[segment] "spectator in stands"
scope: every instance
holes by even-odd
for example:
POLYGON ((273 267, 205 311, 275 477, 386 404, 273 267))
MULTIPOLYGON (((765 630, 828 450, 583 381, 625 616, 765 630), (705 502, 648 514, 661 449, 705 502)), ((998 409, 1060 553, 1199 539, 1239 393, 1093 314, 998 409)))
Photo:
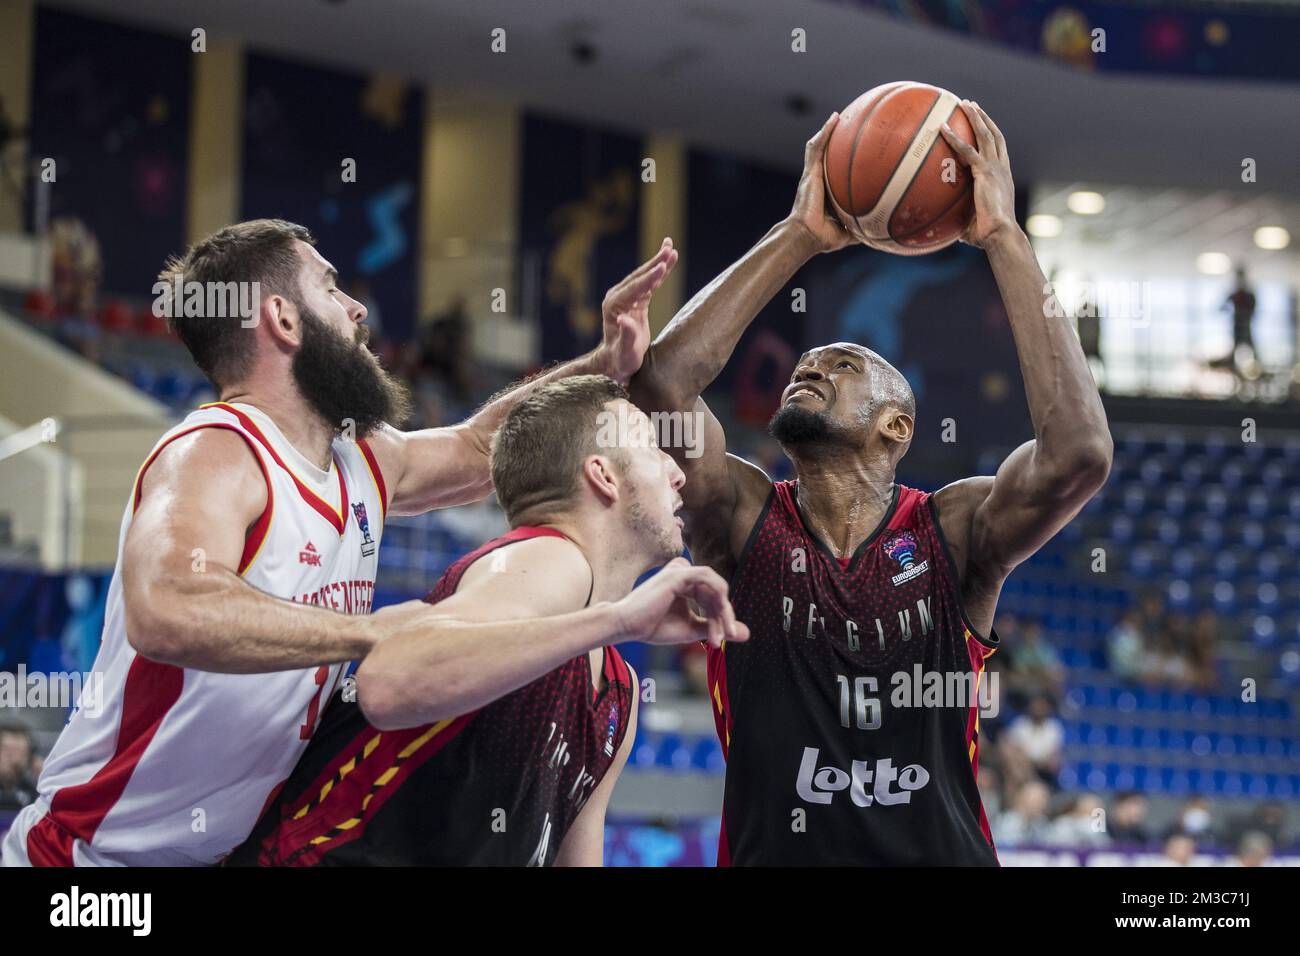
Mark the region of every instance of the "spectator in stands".
POLYGON ((1107 823, 1107 828, 1113 843, 1128 846, 1145 846, 1151 842, 1151 834, 1147 824, 1148 802, 1145 796, 1138 792, 1130 791, 1118 794, 1115 799, 1107 823))
POLYGON ((1208 800, 1199 796, 1193 796, 1184 801, 1176 819, 1167 832, 1167 837, 1181 834, 1189 837, 1198 842, 1206 842, 1212 839, 1213 829, 1213 818, 1208 800))
POLYGON ((1043 839, 1046 845, 1075 848, 1097 848, 1107 846, 1111 838, 1106 829, 1103 803, 1100 797, 1091 793, 1081 793, 1073 798, 1068 809, 1054 820, 1043 839))
POLYGON ((1256 298, 1247 281, 1245 268, 1239 265, 1235 272, 1235 288, 1225 301, 1222 307, 1232 313, 1233 349, 1231 353, 1211 362, 1211 366, 1231 369, 1240 378, 1253 377, 1257 358, 1253 337, 1252 323, 1256 309, 1256 298))
POLYGON ((30 733, 25 726, 15 723, 0 725, 0 809, 20 809, 34 801, 36 792, 33 779, 30 775, 32 762, 32 742, 30 733))
POLYGON ((1059 655, 1054 647, 1044 639, 1042 626, 1036 620, 1024 624, 1008 666, 1013 705, 1020 701, 1042 696, 1058 697, 1063 689, 1064 671, 1059 655))
POLYGON ((1060 767, 1064 735, 1062 723, 1055 715, 1052 700, 1045 695, 1038 695, 1030 701, 1028 711, 1015 719, 1002 736, 1001 747, 1005 762, 1004 766, 1027 762, 1034 775, 1050 786, 1054 787, 1060 767))
POLYGON ((1145 640, 1139 625, 1138 611, 1130 609, 1124 613, 1107 636, 1107 654, 1110 667, 1113 673, 1123 681, 1136 682, 1145 680, 1147 676, 1148 653, 1145 640))
POLYGON ((1228 862, 1227 866, 1256 867, 1270 865, 1273 849, 1273 842, 1266 834, 1254 831, 1244 834, 1238 844, 1236 856, 1228 862))
POLYGON ((1187 651, 1190 635, 1190 622, 1186 614, 1177 613, 1170 615, 1151 648, 1148 663, 1149 680, 1155 684, 1180 689, 1190 686, 1191 672, 1187 651))
POLYGON ((996 844, 1007 848, 1028 845, 1043 845, 1048 838, 1051 829, 1048 817, 1050 794, 1048 787, 1040 781, 1032 780, 1022 786, 1011 799, 1011 809, 999 816, 990 826, 996 844))
POLYGON ((1191 866, 1196 850, 1196 842, 1191 836, 1180 833, 1174 833, 1165 840, 1164 854, 1167 865, 1176 866, 1191 866))
POLYGON ((1236 818, 1230 823, 1228 841, 1229 845, 1237 845, 1245 835, 1252 832, 1259 833, 1269 838, 1273 847, 1284 849, 1291 847, 1291 840, 1287 832, 1286 815, 1284 807, 1278 801, 1266 801, 1253 807, 1248 814, 1236 818))
POLYGON ((411 386, 415 416, 412 424, 421 427, 433 427, 448 421, 458 420, 474 400, 473 387, 476 375, 472 360, 470 330, 466 301, 463 296, 455 296, 446 310, 425 321, 417 332, 415 341, 408 345, 401 367, 401 373, 411 386))
POLYGON ((997 767, 991 764, 981 764, 978 776, 978 787, 987 818, 991 821, 1001 816, 1003 810, 1002 783, 1001 775, 997 767))
POLYGON ((1164 597, 1161 591, 1155 588, 1147 588, 1141 593, 1136 610, 1136 626, 1144 638, 1148 641, 1163 628, 1166 612, 1164 597))
POLYGON ((1202 690, 1209 691, 1216 688, 1218 681, 1215 646, 1221 627, 1221 622, 1213 610, 1205 609, 1196 615, 1188 637, 1187 656, 1190 684, 1202 690))
POLYGON ((675 648, 684 684, 684 690, 703 700, 707 700, 709 696, 707 669, 707 655, 703 644, 693 643, 675 648))

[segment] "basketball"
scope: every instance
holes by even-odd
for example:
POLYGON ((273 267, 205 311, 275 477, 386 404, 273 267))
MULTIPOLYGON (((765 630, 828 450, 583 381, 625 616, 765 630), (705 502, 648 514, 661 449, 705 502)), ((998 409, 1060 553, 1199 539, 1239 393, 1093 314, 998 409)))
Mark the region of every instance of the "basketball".
POLYGON ((861 95, 843 111, 825 152, 826 191, 840 220, 853 236, 870 247, 904 255, 918 255, 944 248, 957 240, 969 223, 974 211, 971 173, 938 132, 945 121, 962 140, 974 145, 974 133, 955 93, 923 83, 903 81, 881 85, 861 95))

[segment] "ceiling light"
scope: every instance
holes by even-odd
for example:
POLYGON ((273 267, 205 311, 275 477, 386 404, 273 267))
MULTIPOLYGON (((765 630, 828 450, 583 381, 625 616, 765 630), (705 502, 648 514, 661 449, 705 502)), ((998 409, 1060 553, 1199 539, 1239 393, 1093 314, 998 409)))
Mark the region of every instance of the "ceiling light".
POLYGON ((1076 191, 1069 194, 1067 201, 1067 205, 1071 212, 1081 215, 1095 215, 1101 213, 1105 206, 1105 199, 1100 193, 1089 191, 1076 191))
POLYGON ((1278 226, 1263 226, 1254 231, 1254 242, 1257 247, 1264 250, 1279 250, 1284 249, 1290 244, 1290 234, 1285 228, 1278 226))
POLYGON ((1219 252, 1206 252, 1197 256, 1196 263, 1197 270, 1202 274, 1211 275, 1225 275, 1231 270, 1231 261, 1227 255, 1219 252))
POLYGON ((1060 218, 1054 215, 1046 214, 1036 214, 1030 216, 1025 224, 1029 234, 1036 237, 1049 238, 1059 236, 1062 231, 1062 222, 1060 218))

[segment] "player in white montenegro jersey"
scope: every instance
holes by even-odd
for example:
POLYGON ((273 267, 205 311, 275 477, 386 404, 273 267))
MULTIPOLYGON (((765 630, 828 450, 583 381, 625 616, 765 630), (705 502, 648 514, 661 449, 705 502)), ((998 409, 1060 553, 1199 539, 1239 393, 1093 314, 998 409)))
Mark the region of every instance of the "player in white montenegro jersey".
MULTIPOLYGON (((222 674, 158 663, 138 654, 127 641, 120 557, 108 593, 103 640, 93 671, 104 676, 104 707, 96 716, 77 710, 46 760, 37 803, 26 809, 7 835, 5 857, 37 863, 184 865, 215 863, 246 836, 275 787, 288 776, 316 726, 320 708, 341 680, 345 663, 258 674, 222 674), (122 734, 134 746, 118 747, 122 734)), ((142 470, 122 523, 121 542, 129 531, 145 469, 171 440, 203 428, 227 428, 243 437, 264 475, 268 503, 248 536, 238 571, 245 582, 274 597, 360 615, 370 611, 387 500, 379 470, 367 442, 335 439, 330 472, 321 471, 293 449, 270 419, 252 406, 220 403, 199 408, 162 438, 142 470)))
MULTIPOLYGON (((491 492, 490 438, 510 408, 537 387, 565 376, 598 373, 625 383, 639 365, 649 339, 648 300, 677 258, 669 243, 605 297, 603 340, 592 352, 504 392, 460 425, 402 433, 385 422, 404 420, 410 407, 404 391, 366 348, 365 307, 337 289, 337 275, 304 228, 279 220, 257 220, 223 228, 168 264, 159 284, 186 297, 164 300, 171 325, 220 395, 163 436, 141 468, 125 511, 95 672, 102 677, 104 700, 73 713, 45 763, 35 803, 19 813, 0 846, 3 865, 211 865, 243 841, 302 753, 349 662, 364 658, 380 641, 426 640, 435 612, 420 600, 371 612, 383 525, 388 513, 416 514, 479 500, 491 492), (198 315, 190 291, 234 288, 252 285, 253 314, 198 315)), ((503 659, 476 666, 484 689, 540 676, 503 659)), ((357 690, 363 709, 390 692, 357 690)))

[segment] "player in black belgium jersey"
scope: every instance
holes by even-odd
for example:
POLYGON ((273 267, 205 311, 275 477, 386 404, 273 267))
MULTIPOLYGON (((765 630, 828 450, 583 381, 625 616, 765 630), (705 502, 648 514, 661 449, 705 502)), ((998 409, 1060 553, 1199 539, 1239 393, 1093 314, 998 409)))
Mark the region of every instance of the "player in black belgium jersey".
POLYGON ((895 367, 861 344, 841 343, 812 349, 799 358, 770 429, 795 466, 796 481, 773 483, 758 467, 726 453, 726 436, 699 396, 721 370, 751 320, 810 258, 854 241, 826 209, 822 160, 836 115, 809 141, 793 211, 747 254, 691 300, 652 345, 631 385, 633 399, 649 411, 700 415, 703 438, 677 457, 684 470, 687 540, 694 558, 729 579, 738 618, 750 627, 751 640, 709 653, 709 689, 727 762, 719 861, 732 864, 997 865, 977 788, 979 679, 999 640, 991 628, 998 596, 1008 574, 1063 527, 1106 480, 1113 451, 1105 414, 1076 334, 1060 308, 1014 215, 1014 189, 1003 136, 982 108, 963 102, 977 138, 973 149, 944 129, 944 138, 973 172, 975 216, 963 239, 985 250, 1010 319, 1035 437, 1012 452, 993 476, 966 477, 928 495, 897 483, 895 472, 912 439, 917 410, 911 388, 895 367))
POLYGON ((358 668, 355 703, 336 694, 301 760, 249 837, 226 861, 232 865, 598 865, 602 861, 605 805, 632 744, 638 695, 637 678, 610 644, 633 638, 651 643, 745 641, 748 631, 735 620, 724 581, 714 572, 677 558, 682 549, 680 505, 681 470, 654 445, 648 419, 627 401, 625 389, 603 376, 575 376, 539 388, 510 411, 493 441, 492 482, 514 529, 470 553, 450 567, 426 600, 434 607, 410 609, 410 627, 376 646, 358 668), (667 561, 662 571, 633 591, 638 576, 667 561))

